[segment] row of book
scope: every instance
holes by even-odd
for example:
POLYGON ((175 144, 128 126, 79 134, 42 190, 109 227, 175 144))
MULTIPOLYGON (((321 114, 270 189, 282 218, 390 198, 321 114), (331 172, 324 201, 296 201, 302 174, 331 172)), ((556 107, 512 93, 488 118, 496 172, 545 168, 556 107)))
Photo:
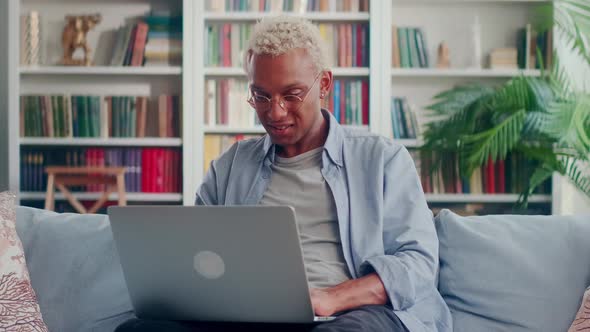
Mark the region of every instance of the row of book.
POLYGON ((110 65, 115 66, 153 66, 180 65, 182 58, 182 16, 146 16, 141 21, 127 24, 118 28, 116 32, 114 45, 113 45, 110 65))
MULTIPOLYGON (((341 67, 369 67, 369 25, 365 23, 344 23, 340 24, 320 23, 318 27, 321 36, 326 42, 327 57, 330 65, 341 67)), ((212 67, 241 67, 245 48, 252 32, 253 25, 249 23, 221 23, 219 24, 208 24, 206 28, 205 41, 205 66, 212 67)))
POLYGON ((20 97, 20 129, 21 137, 89 137, 93 138, 122 137, 180 137, 181 109, 181 100, 180 96, 160 95, 156 101, 144 96, 107 96, 85 95, 25 95, 20 97))
POLYGON ((231 127, 251 127, 260 124, 257 117, 256 113, 248 103, 248 83, 242 79, 222 79, 218 80, 208 79, 205 85, 205 102, 204 123, 211 126, 218 125, 225 125, 231 127))
MULTIPOLYGON (((177 193, 182 191, 182 167, 180 150, 169 148, 73 148, 31 149, 22 149, 20 162, 21 172, 21 191, 39 192, 46 191, 47 175, 44 171, 46 166, 121 166, 126 167, 125 186, 127 192, 162 193, 177 193)), ((101 191, 105 188, 101 185, 87 185, 70 188, 76 191, 101 191)))
POLYGON ((334 79, 331 94, 324 99, 322 106, 331 112, 340 124, 358 126, 369 124, 369 82, 365 79, 334 79))
POLYGON ((540 69, 542 64, 545 69, 552 67, 553 59, 553 32, 551 28, 543 32, 538 32, 533 28, 531 24, 527 24, 524 28, 519 29, 517 33, 518 68, 523 69, 540 69), (537 49, 541 52, 542 59, 540 59, 537 53, 537 49))
POLYGON ((233 135, 227 135, 209 134, 204 136, 204 142, 203 169, 205 174, 208 170, 212 161, 216 159, 224 152, 228 149, 236 142, 247 139, 260 137, 260 135, 245 135, 241 134, 233 135))
MULTIPOLYGON (((421 175, 422 185, 425 193, 441 194, 445 193, 456 194, 486 194, 519 193, 523 192, 527 186, 527 182, 533 170, 533 164, 521 154, 509 154, 505 160, 490 161, 485 165, 475 170, 470 178, 462 178, 459 174, 459 164, 457 156, 445 156, 440 167, 437 167, 435 173, 429 173, 433 166, 433 160, 425 153, 420 153, 416 151, 411 151, 418 171, 421 175)), ((550 193, 550 182, 546 182, 534 192, 538 194, 550 193)))
POLYGON ((415 113, 412 111, 406 98, 399 98, 396 97, 392 98, 391 115, 391 122, 393 137, 395 139, 416 139, 418 136, 418 125, 415 113))
POLYGON ((224 0, 208 0, 206 4, 206 10, 213 12, 230 12, 235 11, 266 12, 290 12, 294 13, 317 12, 369 12, 369 0, 224 0))
POLYGON ((394 25, 392 28, 392 67, 397 68, 429 68, 429 63, 428 50, 424 32, 422 28, 408 27, 398 27, 394 25))

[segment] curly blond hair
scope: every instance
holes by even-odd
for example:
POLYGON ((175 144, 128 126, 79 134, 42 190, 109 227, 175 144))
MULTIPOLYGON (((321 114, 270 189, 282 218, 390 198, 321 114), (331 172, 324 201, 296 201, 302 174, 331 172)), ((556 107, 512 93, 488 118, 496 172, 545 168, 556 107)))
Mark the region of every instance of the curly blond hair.
POLYGON ((250 60, 254 54, 262 54, 276 56, 282 55, 293 49, 305 49, 311 58, 317 71, 328 69, 328 64, 324 42, 321 37, 318 28, 309 21, 300 17, 281 15, 282 16, 271 17, 263 19, 255 25, 247 47, 244 53, 244 69, 248 74, 250 60))

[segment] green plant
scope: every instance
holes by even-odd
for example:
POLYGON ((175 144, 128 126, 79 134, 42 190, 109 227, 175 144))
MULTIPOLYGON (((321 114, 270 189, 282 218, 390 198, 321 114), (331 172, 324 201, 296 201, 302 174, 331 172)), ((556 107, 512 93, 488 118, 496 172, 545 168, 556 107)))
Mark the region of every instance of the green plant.
MULTIPOLYGON (((577 188, 590 197, 590 93, 575 89, 562 64, 555 53, 552 69, 542 71, 541 77, 531 77, 519 76, 498 87, 492 87, 475 84, 459 86, 435 96, 434 104, 428 107, 431 116, 437 120, 429 122, 424 133, 424 144, 421 149, 432 156, 431 171, 449 164, 444 162, 446 156, 459 156, 459 174, 467 179, 475 169, 486 164, 489 158, 502 161, 509 153, 520 153, 533 162, 534 169, 518 201, 525 206, 534 190, 555 172, 570 178, 577 188)), ((556 31, 582 60, 590 69, 590 2, 586 0, 556 0, 552 5, 541 12, 545 17, 544 23, 555 21, 556 31)))

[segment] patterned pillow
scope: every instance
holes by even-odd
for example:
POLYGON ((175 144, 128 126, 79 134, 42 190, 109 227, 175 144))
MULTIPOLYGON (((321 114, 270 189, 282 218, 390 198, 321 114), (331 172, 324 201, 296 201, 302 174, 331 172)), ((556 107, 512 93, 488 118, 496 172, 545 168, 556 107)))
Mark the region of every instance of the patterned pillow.
POLYGON ((15 227, 16 216, 15 207, 15 196, 8 192, 2 192, 0 196, 0 317, 0 331, 13 332, 48 332, 47 328, 42 318, 35 294, 30 282, 23 249, 15 227))
POLYGON ((568 331, 569 332, 586 331, 590 331, 590 286, 586 291, 583 298, 582 303, 574 321, 568 331))

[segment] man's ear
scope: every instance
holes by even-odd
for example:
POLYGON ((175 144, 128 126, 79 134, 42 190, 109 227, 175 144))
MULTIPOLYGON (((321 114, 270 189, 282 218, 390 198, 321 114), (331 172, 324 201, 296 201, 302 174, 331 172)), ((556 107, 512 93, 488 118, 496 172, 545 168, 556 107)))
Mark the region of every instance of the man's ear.
POLYGON ((332 86, 333 80, 333 76, 331 71, 329 70, 324 70, 321 75, 319 84, 320 86, 320 98, 324 98, 328 96, 330 93, 332 86))

